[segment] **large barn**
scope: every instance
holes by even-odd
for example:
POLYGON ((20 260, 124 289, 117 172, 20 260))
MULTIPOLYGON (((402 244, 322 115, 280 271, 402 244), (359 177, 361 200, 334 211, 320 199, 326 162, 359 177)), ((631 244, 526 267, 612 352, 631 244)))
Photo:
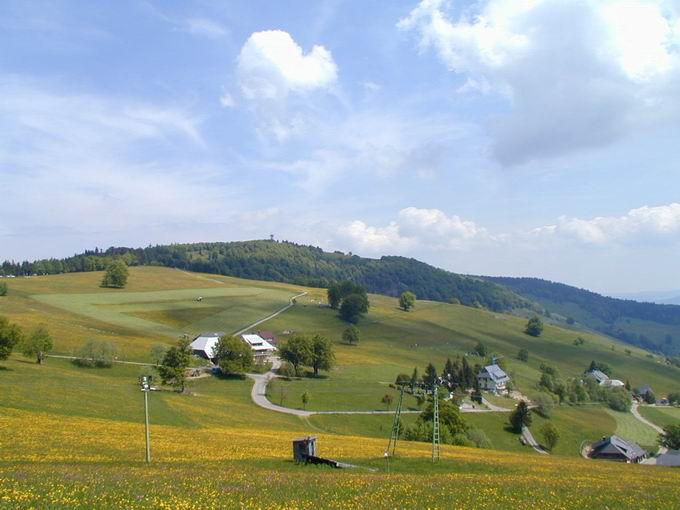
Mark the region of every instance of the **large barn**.
POLYGON ((214 355, 214 349, 221 337, 226 334, 223 332, 204 332, 195 338, 190 345, 193 354, 208 360, 213 361, 215 360, 214 355))
POLYGON ((624 439, 618 436, 614 435, 609 437, 605 437, 598 441, 592 444, 590 458, 599 459, 613 460, 631 463, 637 463, 644 459, 648 453, 636 443, 624 439))

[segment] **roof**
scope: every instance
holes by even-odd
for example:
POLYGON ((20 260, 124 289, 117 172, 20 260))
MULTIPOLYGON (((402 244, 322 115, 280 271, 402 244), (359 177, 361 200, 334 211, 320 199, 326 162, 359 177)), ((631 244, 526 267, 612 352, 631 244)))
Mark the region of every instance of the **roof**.
POLYGON ((271 351, 276 350, 274 346, 260 336, 256 334, 243 334, 241 336, 246 343, 248 343, 253 351, 271 351))
POLYGON ((498 365, 490 365, 483 368, 482 372, 478 375, 482 377, 487 377, 491 378, 495 382, 504 382, 510 379, 508 376, 498 365))
POLYGON ((636 460, 645 456, 648 453, 636 443, 624 439, 613 434, 612 436, 603 438, 592 445, 593 455, 610 447, 614 449, 611 453, 617 452, 624 456, 630 460, 636 460))
POLYGON ((587 372, 586 371, 586 376, 590 376, 595 378, 596 379, 600 382, 602 382, 608 380, 609 378, 606 374, 599 370, 591 370, 587 372))
POLYGON ((669 466, 680 466, 680 450, 669 450, 668 452, 658 456, 656 460, 656 465, 669 466))
POLYGON ((621 387, 626 386, 624 382, 617 379, 608 379, 601 383, 605 386, 612 387, 621 387))
POLYGON ((220 332, 216 332, 212 333, 203 333, 194 339, 194 341, 190 344, 190 348, 194 351, 199 351, 204 353, 208 358, 212 358, 214 353, 214 349, 219 340, 225 334, 220 332))
POLYGON ((642 395, 647 395, 645 394, 652 392, 653 394, 653 391, 651 387, 647 385, 641 385, 637 390, 637 394, 642 395))

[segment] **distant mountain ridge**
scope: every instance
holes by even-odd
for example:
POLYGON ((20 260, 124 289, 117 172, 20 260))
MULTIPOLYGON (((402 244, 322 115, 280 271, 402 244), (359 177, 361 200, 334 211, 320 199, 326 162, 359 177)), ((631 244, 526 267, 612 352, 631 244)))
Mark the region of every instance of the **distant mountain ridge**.
POLYGON ((541 304, 545 309, 576 321, 590 328, 639 346, 669 354, 676 354, 680 352, 680 307, 675 304, 661 304, 608 297, 586 290, 563 284, 535 278, 484 277, 488 280, 505 286, 528 299, 541 304))

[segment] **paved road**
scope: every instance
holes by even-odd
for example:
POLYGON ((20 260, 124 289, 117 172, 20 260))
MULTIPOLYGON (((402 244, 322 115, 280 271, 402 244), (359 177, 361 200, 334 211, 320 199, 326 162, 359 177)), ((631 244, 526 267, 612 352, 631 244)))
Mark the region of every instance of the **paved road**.
POLYGON ((524 426, 522 429, 522 436, 527 444, 531 446, 537 453, 544 454, 548 455, 548 452, 543 449, 538 443, 533 436, 533 435, 528 427, 524 426))
MULTIPOLYGON (((495 405, 483 398, 482 399, 482 403, 488 407, 489 408, 487 412, 491 411, 492 412, 509 412, 512 410, 506 408, 495 405)), ((477 412, 483 411, 487 411, 485 410, 477 410, 477 412)), ((474 412, 472 411, 467 411, 470 412, 474 412)))
MULTIPOLYGON (((631 412, 635 418, 639 421, 655 430, 658 434, 663 434, 664 432, 662 428, 643 417, 639 412, 639 404, 634 401, 631 407, 631 412)), ((659 447, 658 454, 664 454, 669 450, 665 447, 659 447)))
POLYGON ((294 296, 289 299, 289 303, 277 311, 239 330, 234 333, 235 336, 242 334, 267 321, 277 316, 291 308, 294 304, 294 300, 307 294, 307 292, 303 292, 299 294, 294 296))

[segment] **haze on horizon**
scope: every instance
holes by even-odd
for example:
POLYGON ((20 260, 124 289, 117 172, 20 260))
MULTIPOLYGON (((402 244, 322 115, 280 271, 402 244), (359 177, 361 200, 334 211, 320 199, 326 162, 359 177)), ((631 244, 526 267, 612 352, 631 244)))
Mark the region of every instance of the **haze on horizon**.
POLYGON ((0 260, 66 256, 96 247, 252 239, 270 236, 373 257, 390 254, 410 256, 459 273, 541 277, 607 293, 680 290, 677 255, 680 244, 680 173, 677 157, 680 116, 680 0, 545 0, 419 1, 368 2, 332 0, 288 5, 258 0, 225 4, 201 2, 122 1, 107 5, 97 2, 8 0, 0 10, 0 152, 0 260))

